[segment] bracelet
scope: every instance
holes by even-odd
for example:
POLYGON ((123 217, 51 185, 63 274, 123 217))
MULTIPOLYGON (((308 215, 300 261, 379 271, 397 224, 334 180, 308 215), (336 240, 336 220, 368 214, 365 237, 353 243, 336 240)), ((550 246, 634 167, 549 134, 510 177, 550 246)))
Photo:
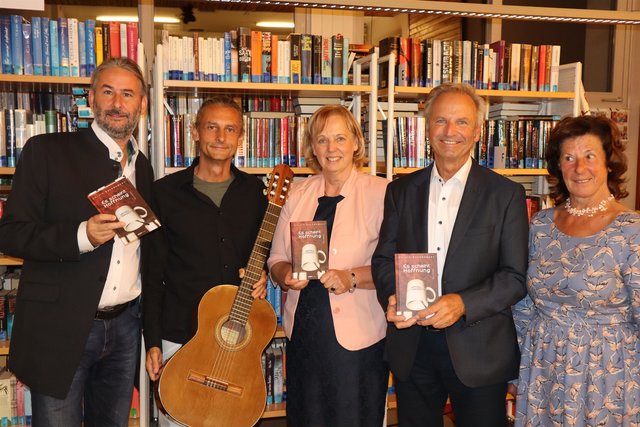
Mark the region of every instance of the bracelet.
POLYGON ((351 275, 352 286, 348 291, 349 293, 353 293, 357 287, 356 275, 355 274, 353 271, 350 271, 351 275))

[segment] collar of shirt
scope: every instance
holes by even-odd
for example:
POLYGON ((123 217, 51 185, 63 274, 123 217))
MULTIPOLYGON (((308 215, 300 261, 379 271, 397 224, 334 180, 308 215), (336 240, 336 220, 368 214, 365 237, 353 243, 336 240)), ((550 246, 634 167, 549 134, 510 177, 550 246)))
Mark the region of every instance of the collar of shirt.
MULTIPOLYGON (((117 143, 101 128, 99 126, 95 120, 94 120, 91 127, 98 139, 108 148, 110 159, 119 162, 125 154, 117 143)), ((135 164, 139 150, 135 139, 132 135, 128 142, 127 158, 128 156, 127 166, 135 164)))
MULTIPOLYGON (((463 189, 466 185, 466 184, 470 171, 472 163, 471 157, 469 157, 459 170, 449 179, 458 182, 463 189)), ((448 181, 442 178, 437 169, 437 165, 435 163, 432 169, 431 178, 431 184, 439 182, 443 184, 448 181)))

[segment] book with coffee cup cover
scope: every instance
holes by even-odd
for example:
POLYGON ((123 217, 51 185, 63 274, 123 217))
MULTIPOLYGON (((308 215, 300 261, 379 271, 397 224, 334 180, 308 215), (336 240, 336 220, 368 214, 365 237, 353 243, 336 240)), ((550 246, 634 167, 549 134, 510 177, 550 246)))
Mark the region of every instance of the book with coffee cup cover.
POLYGON ((327 229, 327 225, 326 221, 301 221, 301 222, 290 222, 292 261, 292 277, 297 280, 302 280, 319 279, 328 270, 329 258, 327 229))
POLYGON ((160 221, 134 186, 126 177, 122 176, 109 184, 89 193, 88 198, 100 213, 116 215, 119 221, 125 222, 125 226, 115 230, 118 237, 125 244, 138 240, 146 234, 160 227, 160 221))
POLYGON ((396 290, 396 315, 404 315, 407 319, 413 316, 419 311, 425 309, 439 298, 437 264, 437 255, 434 253, 395 253, 395 260, 396 290))

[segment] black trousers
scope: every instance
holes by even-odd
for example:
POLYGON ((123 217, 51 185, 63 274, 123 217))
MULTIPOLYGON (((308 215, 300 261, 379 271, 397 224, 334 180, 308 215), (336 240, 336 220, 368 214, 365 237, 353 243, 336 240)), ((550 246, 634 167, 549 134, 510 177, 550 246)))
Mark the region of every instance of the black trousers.
POLYGON ((422 332, 415 362, 409 378, 403 382, 396 378, 396 386, 399 427, 442 427, 444 407, 449 396, 456 420, 456 427, 498 427, 506 425, 506 411, 505 400, 507 387, 506 383, 474 388, 468 387, 461 382, 454 371, 447 345, 445 332, 430 331, 426 329, 422 332))

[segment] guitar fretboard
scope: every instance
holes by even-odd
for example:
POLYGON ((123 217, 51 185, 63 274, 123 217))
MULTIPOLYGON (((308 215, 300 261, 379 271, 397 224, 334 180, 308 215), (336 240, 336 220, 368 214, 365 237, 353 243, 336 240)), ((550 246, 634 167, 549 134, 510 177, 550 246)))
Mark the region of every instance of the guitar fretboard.
POLYGON ((264 266, 265 261, 269 253, 274 233, 281 210, 282 206, 270 202, 262 222, 251 253, 246 270, 245 275, 242 280, 230 313, 230 319, 243 325, 247 322, 253 301, 252 292, 252 285, 260 279, 264 266))

